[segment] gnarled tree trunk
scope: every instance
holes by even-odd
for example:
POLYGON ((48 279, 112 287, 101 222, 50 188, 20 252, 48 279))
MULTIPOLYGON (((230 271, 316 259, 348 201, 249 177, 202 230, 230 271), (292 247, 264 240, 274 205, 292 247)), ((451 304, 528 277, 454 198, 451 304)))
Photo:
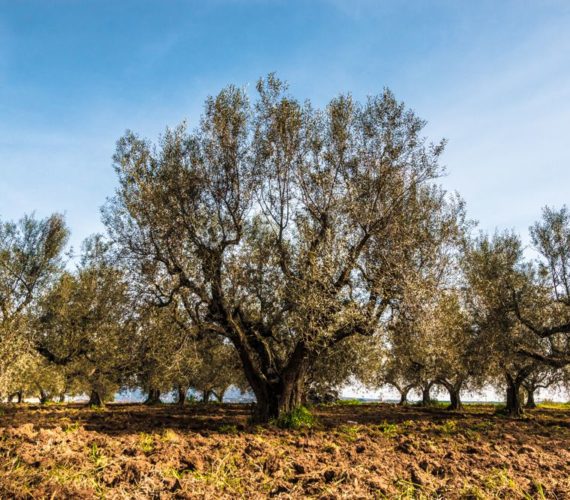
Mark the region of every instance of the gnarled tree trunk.
POLYGON ((44 404, 48 402, 49 400, 49 395, 43 388, 39 387, 39 398, 40 404, 44 404))
POLYGON ((90 394, 90 397, 88 403, 89 406, 95 406, 99 407, 104 405, 104 402, 99 391, 93 389, 90 394))
POLYGON ((212 393, 212 391, 208 389, 204 389, 202 392, 202 403, 207 403, 210 401, 210 397, 212 393))
POLYGON ((401 386, 397 383, 393 382, 387 382, 391 385, 397 390, 400 395, 400 399, 398 403, 398 405, 402 406, 406 404, 408 401, 408 394, 414 387, 413 383, 405 386, 401 386))
POLYGON ((212 390, 212 393, 219 403, 222 403, 223 401, 224 396, 227 390, 227 387, 223 388, 222 388, 217 391, 212 390))
POLYGON ((525 408, 530 408, 528 409, 536 408, 535 398, 534 400, 535 389, 527 386, 526 388, 525 386, 525 390, 527 394, 527 399, 525 404, 525 408))
POLYGON ((8 403, 12 403, 15 397, 16 401, 14 402, 18 403, 21 403, 23 398, 22 399, 22 395, 23 391, 16 391, 16 392, 9 395, 8 398, 8 403))
POLYGON ((149 405, 156 405, 161 403, 160 396, 160 390, 156 388, 151 387, 148 392, 147 398, 144 403, 144 404, 149 405))
POLYGON ((463 407, 460 395, 462 386, 463 384, 463 380, 458 380, 454 383, 444 379, 441 379, 437 382, 445 387, 449 394, 450 400, 450 404, 447 408, 452 411, 459 410, 463 407))
POLYGON ((507 372, 504 373, 507 385, 506 412, 509 415, 515 417, 519 417, 523 415, 521 392, 521 388, 530 374, 535 369, 535 365, 531 364, 520 368, 519 368, 515 376, 514 376, 507 372))
POLYGON ((507 376, 507 390, 506 407, 505 411, 509 416, 518 417, 523 416, 523 411, 522 407, 520 390, 521 384, 514 378, 507 376))
POLYGON ((266 374, 261 374, 252 365, 249 356, 244 357, 240 351, 240 346, 236 346, 244 364, 245 374, 256 397, 256 404, 253 419, 259 422, 266 422, 272 419, 288 413, 302 405, 307 374, 311 359, 309 351, 304 344, 299 343, 292 354, 287 365, 277 374, 274 370, 266 374))
POLYGON ((431 402, 431 399, 430 392, 434 382, 430 382, 425 385, 421 385, 422 396, 421 406, 429 406, 431 402))
POLYGON ((188 388, 187 387, 183 387, 179 385, 177 388, 177 404, 182 407, 185 403, 188 390, 188 388))

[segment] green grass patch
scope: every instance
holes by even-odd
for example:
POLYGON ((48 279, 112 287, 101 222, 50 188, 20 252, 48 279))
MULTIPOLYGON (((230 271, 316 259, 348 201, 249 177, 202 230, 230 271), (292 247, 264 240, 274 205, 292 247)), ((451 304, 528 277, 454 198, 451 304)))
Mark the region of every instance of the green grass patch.
POLYGON ((280 428, 289 429, 311 428, 315 423, 315 419, 311 412, 305 406, 301 406, 289 412, 284 414, 273 420, 272 423, 280 428))
POLYGON ((358 399, 353 398, 351 399, 340 399, 335 403, 333 404, 344 406, 344 405, 349 406, 357 405, 361 405, 362 403, 363 402, 358 399))

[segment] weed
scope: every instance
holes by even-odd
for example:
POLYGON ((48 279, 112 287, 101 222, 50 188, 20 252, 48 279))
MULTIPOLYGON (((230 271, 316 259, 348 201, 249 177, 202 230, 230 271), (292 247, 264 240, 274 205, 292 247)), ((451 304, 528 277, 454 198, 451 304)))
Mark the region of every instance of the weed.
POLYGON ((350 441, 354 441, 359 438, 359 436, 360 426, 356 425, 344 425, 339 427, 339 431, 342 436, 346 439, 350 441))
POLYGON ((81 428, 81 426, 80 422, 72 422, 74 423, 69 423, 63 426, 62 431, 67 434, 75 432, 81 428))
POLYGON ((210 472, 201 473, 196 471, 192 473, 195 479, 201 480, 209 483, 223 490, 229 490, 242 496, 243 492, 243 488, 239 474, 239 470, 235 462, 235 458, 230 454, 229 454, 214 463, 210 472))
POLYGON ((90 461, 95 465, 96 470, 100 470, 105 467, 107 463, 107 459, 99 448, 94 442, 89 450, 89 457, 90 461))
POLYGON ((473 500, 484 500, 488 498, 488 497, 479 487, 471 485, 466 485, 461 491, 461 498, 473 500))
POLYGON ((421 485, 414 483, 414 482, 402 479, 398 479, 395 483, 399 491, 399 496, 396 498, 403 499, 414 499, 423 498, 421 495, 421 485))
POLYGON ((149 454, 150 453, 154 450, 155 446, 154 439, 152 435, 145 433, 141 433, 139 439, 139 444, 141 449, 145 454, 149 454))
POLYGON ((500 469, 494 469, 483 481, 487 489, 494 493, 499 493, 514 492, 518 491, 518 487, 516 482, 512 479, 507 468, 500 469))
POLYGON ((163 475, 167 477, 171 477, 175 479, 180 480, 186 475, 190 473, 190 471, 186 469, 179 470, 174 468, 169 467, 169 468, 164 469, 163 474, 163 475))
POLYGON ((171 443, 175 443, 180 441, 180 437, 179 436, 174 430, 170 429, 165 429, 167 430, 164 430, 161 437, 162 441, 171 443))
POLYGON ((477 431, 486 431, 492 428, 494 424, 490 421, 486 420, 481 420, 483 421, 473 422, 470 426, 470 430, 477 431))
POLYGON ((440 426, 439 431, 442 434, 448 434, 446 435, 455 434, 457 431, 457 422, 454 420, 447 420, 440 426))
POLYGON ((385 421, 377 426, 377 427, 386 437, 393 437, 399 433, 400 431, 398 424, 392 423, 390 423, 386 421, 385 421))

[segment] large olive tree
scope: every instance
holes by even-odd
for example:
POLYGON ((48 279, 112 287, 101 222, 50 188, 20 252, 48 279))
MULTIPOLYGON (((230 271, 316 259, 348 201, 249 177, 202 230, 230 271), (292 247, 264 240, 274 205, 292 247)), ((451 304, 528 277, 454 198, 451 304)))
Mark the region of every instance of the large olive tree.
POLYGON ((433 254, 433 229, 455 214, 444 192, 432 183, 443 172, 438 162, 444 143, 431 144, 421 135, 425 123, 387 91, 360 104, 349 95, 340 95, 321 110, 289 96, 283 83, 271 75, 257 84, 257 99, 251 104, 245 92, 232 85, 206 101, 204 114, 196 131, 188 132, 184 126, 166 132, 157 147, 129 132, 119 140, 114 161, 120 186, 104 211, 104 219, 132 272, 155 273, 155 292, 160 302, 167 303, 177 296, 183 301, 194 326, 206 334, 226 336, 237 349, 247 380, 257 399, 257 418, 263 421, 300 405, 307 373, 316 360, 341 340, 356 334, 372 335, 406 288, 409 274, 418 268, 417 262, 433 254))

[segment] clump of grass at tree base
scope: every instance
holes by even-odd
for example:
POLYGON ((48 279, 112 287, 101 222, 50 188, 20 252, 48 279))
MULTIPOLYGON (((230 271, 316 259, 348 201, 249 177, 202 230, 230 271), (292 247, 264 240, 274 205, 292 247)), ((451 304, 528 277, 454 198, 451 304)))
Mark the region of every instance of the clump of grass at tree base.
POLYGON ((286 413, 271 421, 272 424, 284 429, 292 429, 311 428, 315 423, 315 419, 311 412, 304 406, 296 408, 290 412, 286 413))

